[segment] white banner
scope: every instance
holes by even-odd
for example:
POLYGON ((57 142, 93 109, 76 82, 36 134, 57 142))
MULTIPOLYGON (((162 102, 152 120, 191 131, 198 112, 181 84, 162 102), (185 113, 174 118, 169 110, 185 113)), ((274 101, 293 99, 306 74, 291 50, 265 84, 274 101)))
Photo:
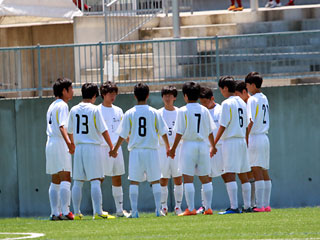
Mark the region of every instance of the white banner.
POLYGON ((59 18, 66 18, 71 19, 75 16, 82 16, 82 13, 73 2, 72 0, 0 0, 0 16, 34 16, 38 17, 59 18))

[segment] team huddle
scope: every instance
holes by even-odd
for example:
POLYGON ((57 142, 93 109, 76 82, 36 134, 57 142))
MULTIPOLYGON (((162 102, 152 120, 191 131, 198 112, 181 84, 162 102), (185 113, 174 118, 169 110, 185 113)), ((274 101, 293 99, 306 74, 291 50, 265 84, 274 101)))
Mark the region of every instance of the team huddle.
POLYGON ((93 219, 115 218, 107 212, 103 211, 101 185, 105 176, 112 176, 112 193, 116 208, 116 217, 139 218, 138 205, 139 183, 147 180, 151 184, 154 197, 156 217, 166 216, 168 212, 168 180, 172 177, 174 183, 175 215, 182 216, 201 214, 212 215, 212 178, 221 176, 225 183, 231 207, 218 214, 226 214, 246 212, 270 212, 271 181, 268 174, 269 164, 269 142, 267 134, 269 127, 269 105, 266 96, 261 92, 262 78, 256 71, 247 75, 245 81, 236 81, 230 76, 221 78, 217 84, 225 99, 221 105, 215 103, 212 90, 207 87, 201 87, 197 82, 186 82, 182 88, 183 97, 186 105, 180 108, 173 106, 178 93, 174 86, 165 86, 161 92, 164 107, 158 110, 148 105, 149 87, 142 83, 135 84, 134 93, 137 104, 124 113, 121 109, 113 104, 118 93, 118 88, 115 83, 107 82, 101 85, 100 92, 103 101, 99 106, 94 105, 99 93, 98 85, 87 83, 82 86, 82 102, 68 110, 68 102, 73 96, 72 82, 68 79, 58 79, 52 88, 57 99, 50 105, 47 114, 46 172, 53 176, 49 189, 49 197, 51 209, 50 220, 79 220, 83 218, 81 211, 82 188, 85 181, 90 181, 93 212, 93 219), (123 208, 123 193, 121 177, 125 172, 121 143, 128 141, 129 158, 128 177, 130 181, 129 194, 131 213, 126 212, 123 208), (202 206, 196 211, 194 201, 195 197, 194 176, 198 176, 202 184, 201 194, 202 206), (244 205, 241 210, 238 205, 236 175, 240 178, 244 205), (182 211, 181 205, 184 194, 188 208, 182 211), (72 198, 74 214, 69 209, 72 198), (73 170, 71 154, 74 154, 73 170), (71 176, 73 180, 73 186, 71 191, 71 176))

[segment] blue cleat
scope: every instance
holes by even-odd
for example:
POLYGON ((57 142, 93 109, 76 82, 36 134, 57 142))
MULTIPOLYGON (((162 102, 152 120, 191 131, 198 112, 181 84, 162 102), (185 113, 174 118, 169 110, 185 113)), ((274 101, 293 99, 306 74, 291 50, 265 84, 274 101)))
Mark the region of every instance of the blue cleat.
POLYGON ((132 212, 126 217, 129 218, 139 218, 139 214, 137 210, 136 212, 132 212))
POLYGON ((229 208, 227 209, 223 212, 219 212, 219 215, 231 214, 240 213, 242 212, 237 208, 238 209, 233 209, 229 208))

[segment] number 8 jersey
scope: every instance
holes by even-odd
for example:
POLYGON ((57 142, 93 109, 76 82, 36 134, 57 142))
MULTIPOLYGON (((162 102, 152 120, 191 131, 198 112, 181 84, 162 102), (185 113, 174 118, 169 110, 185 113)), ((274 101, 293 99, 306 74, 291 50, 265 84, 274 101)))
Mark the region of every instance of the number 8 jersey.
POLYGON ((68 124, 68 133, 73 135, 75 144, 96 144, 100 145, 104 143, 104 139, 103 138, 102 133, 109 129, 105 123, 101 114, 98 110, 98 107, 90 103, 81 102, 77 105, 71 108, 69 115, 68 124))
POLYGON ((247 114, 246 104, 240 97, 236 96, 230 96, 230 97, 222 102, 221 107, 221 113, 219 122, 221 126, 225 127, 226 128, 221 138, 223 140, 229 138, 244 138, 246 134, 246 129, 248 125, 248 121, 247 114))

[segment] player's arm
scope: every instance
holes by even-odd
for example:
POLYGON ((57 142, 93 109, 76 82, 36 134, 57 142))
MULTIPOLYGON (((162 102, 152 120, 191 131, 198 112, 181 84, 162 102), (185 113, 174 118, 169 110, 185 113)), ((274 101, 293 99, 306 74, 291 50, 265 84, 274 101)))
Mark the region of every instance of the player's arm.
POLYGON ((247 128, 246 129, 246 140, 248 146, 248 141, 249 135, 253 126, 253 122, 250 118, 250 123, 249 123, 247 128))
POLYGON ((73 154, 75 150, 75 146, 73 141, 71 141, 69 136, 68 135, 67 131, 63 125, 59 127, 59 129, 63 138, 66 143, 68 147, 70 155, 71 154, 73 154))
POLYGON ((216 138, 214 140, 214 145, 215 147, 217 143, 220 139, 224 132, 226 128, 226 127, 220 125, 220 126, 217 133, 216 138))
POLYGON ((167 156, 169 156, 170 145, 169 142, 167 134, 164 134, 162 137, 163 140, 165 144, 166 148, 167 156))
POLYGON ((182 137, 182 135, 178 133, 176 133, 176 134, 173 146, 171 148, 169 151, 168 155, 172 158, 176 157, 175 156, 175 154, 176 148, 177 148, 180 141, 182 137))
POLYGON ((117 157, 118 151, 118 150, 125 139, 119 136, 118 140, 114 148, 109 152, 109 156, 114 157, 114 158, 117 157))
POLYGON ((210 157, 214 157, 213 156, 217 151, 217 150, 214 143, 214 138, 213 133, 210 133, 208 137, 211 147, 210 148, 210 157))
POLYGON ((113 145, 110 138, 108 131, 109 130, 107 130, 103 132, 102 135, 107 143, 110 149, 112 150, 113 149, 113 145))

